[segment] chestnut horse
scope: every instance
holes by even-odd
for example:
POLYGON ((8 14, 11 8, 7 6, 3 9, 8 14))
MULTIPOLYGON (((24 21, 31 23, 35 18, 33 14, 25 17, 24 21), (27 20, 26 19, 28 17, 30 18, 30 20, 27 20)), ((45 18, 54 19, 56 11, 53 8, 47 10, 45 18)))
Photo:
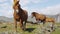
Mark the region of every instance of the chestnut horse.
POLYGON ((44 25, 45 23, 46 16, 42 14, 39 14, 35 12, 32 12, 32 17, 35 17, 36 21, 39 21, 43 22, 44 25))
POLYGON ((42 14, 38 14, 37 12, 32 12, 32 17, 35 17, 36 21, 40 21, 44 23, 42 24, 45 26, 44 24, 48 23, 49 21, 49 24, 52 22, 51 30, 52 28, 52 31, 55 23, 55 19, 53 18, 46 17, 46 16, 42 14))
POLYGON ((22 9, 19 3, 19 1, 17 1, 13 8, 14 8, 14 14, 13 14, 15 22, 15 27, 17 31, 17 22, 20 22, 20 28, 23 30, 25 30, 26 23, 27 21, 28 15, 27 11, 22 9))

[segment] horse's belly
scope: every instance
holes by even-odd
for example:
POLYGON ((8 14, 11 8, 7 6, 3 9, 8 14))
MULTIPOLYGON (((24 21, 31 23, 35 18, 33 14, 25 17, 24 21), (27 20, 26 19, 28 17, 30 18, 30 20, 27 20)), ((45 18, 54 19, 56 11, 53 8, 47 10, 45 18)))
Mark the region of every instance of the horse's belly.
POLYGON ((20 19, 16 19, 16 21, 20 21, 20 19))

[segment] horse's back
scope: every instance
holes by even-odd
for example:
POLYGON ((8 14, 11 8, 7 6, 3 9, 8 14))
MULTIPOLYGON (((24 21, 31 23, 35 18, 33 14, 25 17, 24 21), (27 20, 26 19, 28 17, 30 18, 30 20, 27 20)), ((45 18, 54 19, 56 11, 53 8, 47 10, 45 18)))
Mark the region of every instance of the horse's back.
POLYGON ((46 21, 47 22, 54 22, 56 20, 53 18, 48 18, 47 16, 46 21))
POLYGON ((23 10, 23 14, 21 16, 23 17, 21 17, 23 21, 27 20, 28 16, 28 14, 26 10, 23 10))
POLYGON ((43 20, 43 18, 44 20, 46 16, 42 14, 36 14, 36 18, 39 19, 43 20))

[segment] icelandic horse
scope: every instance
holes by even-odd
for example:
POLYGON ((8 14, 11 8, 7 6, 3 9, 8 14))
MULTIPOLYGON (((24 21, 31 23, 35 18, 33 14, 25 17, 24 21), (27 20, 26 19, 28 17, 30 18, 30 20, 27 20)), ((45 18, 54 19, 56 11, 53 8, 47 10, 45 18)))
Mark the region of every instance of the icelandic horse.
POLYGON ((32 14, 32 17, 35 17, 36 21, 40 21, 43 22, 43 25, 45 28, 45 24, 49 22, 50 25, 51 25, 51 29, 53 30, 55 23, 55 19, 53 18, 46 17, 46 16, 42 14, 38 14, 37 12, 32 12, 31 16, 32 14), (52 21, 52 24, 50 24, 51 23, 52 21))
POLYGON ((26 29, 26 24, 28 16, 28 15, 27 11, 22 9, 19 3, 19 1, 16 1, 14 0, 15 3, 13 7, 14 11, 14 15, 13 13, 14 18, 15 28, 17 32, 17 22, 19 22, 20 26, 21 29, 24 30, 26 29))

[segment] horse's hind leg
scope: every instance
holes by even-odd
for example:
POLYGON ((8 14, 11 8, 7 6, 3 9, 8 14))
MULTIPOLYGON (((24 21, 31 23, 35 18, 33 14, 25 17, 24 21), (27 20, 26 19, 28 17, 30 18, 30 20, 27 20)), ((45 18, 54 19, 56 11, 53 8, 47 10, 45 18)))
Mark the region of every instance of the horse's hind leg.
POLYGON ((52 26, 51 28, 54 32, 55 30, 54 25, 56 24, 53 22, 52 21, 52 26))

